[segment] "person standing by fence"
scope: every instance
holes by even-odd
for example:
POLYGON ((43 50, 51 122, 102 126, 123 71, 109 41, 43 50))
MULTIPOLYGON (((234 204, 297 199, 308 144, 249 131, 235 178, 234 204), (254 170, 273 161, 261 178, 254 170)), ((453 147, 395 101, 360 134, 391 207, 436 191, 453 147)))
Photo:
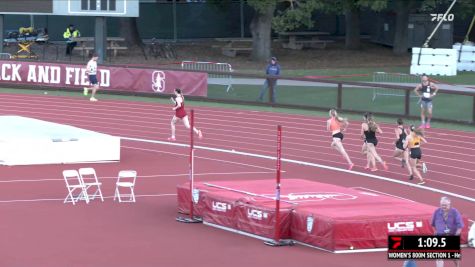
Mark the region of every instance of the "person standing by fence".
POLYGON ((428 76, 424 74, 421 77, 421 84, 417 85, 414 91, 416 95, 420 97, 421 113, 421 124, 420 128, 424 128, 428 129, 431 128, 431 122, 433 106, 432 101, 436 95, 439 89, 436 85, 429 80, 428 76))
POLYGON ((258 100, 263 102, 263 98, 266 91, 269 90, 270 99, 272 103, 276 103, 276 92, 277 78, 280 74, 281 68, 279 64, 277 63, 277 59, 276 57, 272 57, 266 69, 266 75, 268 76, 260 92, 258 100))

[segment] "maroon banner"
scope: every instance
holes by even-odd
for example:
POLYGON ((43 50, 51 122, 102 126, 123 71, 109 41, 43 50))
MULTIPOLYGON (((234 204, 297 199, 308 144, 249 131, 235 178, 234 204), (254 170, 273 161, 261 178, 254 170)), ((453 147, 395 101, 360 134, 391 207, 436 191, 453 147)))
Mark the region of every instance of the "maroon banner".
MULTIPOLYGON (((120 91, 161 94, 173 94, 174 88, 181 88, 185 95, 202 96, 207 96, 207 73, 203 73, 179 71, 173 71, 154 69, 128 68, 123 67, 101 66, 99 64, 97 77, 102 90, 120 91)), ((34 62, 0 61, 0 84, 13 84, 32 85, 67 88, 82 88, 89 85, 89 82, 86 73, 85 65, 65 64, 34 62)))

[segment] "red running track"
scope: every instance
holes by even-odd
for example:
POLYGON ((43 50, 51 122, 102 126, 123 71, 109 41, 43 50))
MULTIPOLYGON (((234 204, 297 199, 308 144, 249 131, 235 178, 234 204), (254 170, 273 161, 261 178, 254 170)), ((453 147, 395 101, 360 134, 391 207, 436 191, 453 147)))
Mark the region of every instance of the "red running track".
MULTIPOLYGON (((303 266, 402 266, 401 262, 387 262, 385 253, 373 253, 336 255, 300 246, 279 248, 266 247, 260 241, 200 225, 184 225, 174 221, 176 214, 175 186, 188 179, 187 149, 166 144, 123 140, 122 145, 122 159, 120 163, 88 164, 96 169, 108 197, 104 203, 96 202, 75 206, 61 204, 66 192, 61 175, 62 169, 86 167, 82 164, 0 167, 0 211, 3 220, 0 229, 4 241, 1 246, 0 266, 188 266, 192 264, 199 266, 286 266, 290 264, 303 266), (131 205, 114 203, 111 198, 117 171, 128 168, 137 170, 139 175, 136 191, 138 202, 131 205)), ((424 188, 397 182, 408 182, 406 173, 395 160, 390 159, 393 149, 394 134, 392 125, 382 125, 384 134, 380 136, 379 152, 389 164, 390 170, 373 173, 388 180, 366 176, 364 171, 365 159, 360 153, 359 122, 352 122, 345 136, 344 145, 357 166, 352 173, 345 171, 346 165, 338 154, 329 147, 331 137, 325 130, 325 118, 248 110, 196 107, 196 125, 204 132, 205 138, 196 142, 199 146, 228 149, 269 156, 275 156, 276 124, 283 125, 283 158, 326 166, 314 167, 283 162, 283 188, 286 178, 301 178, 351 187, 362 187, 436 206, 441 194, 431 190, 438 189, 463 196, 467 199, 475 197, 475 164, 473 160, 475 133, 437 129, 430 129, 427 138, 430 143, 423 147, 424 158, 428 163, 430 169, 426 176, 428 182, 424 188)), ((1 94, 0 114, 25 116, 79 127, 124 137, 163 141, 169 136, 169 125, 172 114, 171 106, 153 103, 115 100, 104 100, 94 103, 78 98, 35 95, 1 94)), ((275 179, 275 162, 271 160, 199 149, 196 153, 195 179, 202 181, 241 179, 275 179)), ((475 218, 475 204, 471 201, 453 197, 453 205, 470 218, 475 218)), ((180 124, 177 129, 178 142, 188 143, 188 133, 180 124)), ((475 262, 474 250, 464 249, 463 262, 475 262)), ((421 262, 420 266, 433 266, 434 262, 421 262)))

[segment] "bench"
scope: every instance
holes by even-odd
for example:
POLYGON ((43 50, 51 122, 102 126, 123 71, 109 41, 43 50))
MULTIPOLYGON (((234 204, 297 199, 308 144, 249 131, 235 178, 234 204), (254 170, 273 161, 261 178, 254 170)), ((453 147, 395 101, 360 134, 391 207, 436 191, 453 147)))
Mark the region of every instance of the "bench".
MULTIPOLYGON (((90 51, 94 51, 95 49, 94 47, 82 46, 78 46, 74 48, 76 49, 74 50, 82 51, 81 54, 84 58, 84 56, 88 56, 90 51)), ((107 50, 112 50, 113 52, 114 57, 117 56, 118 50, 127 50, 128 48, 129 47, 121 46, 116 46, 112 47, 107 47, 107 50)))
POLYGON ((243 52, 252 51, 252 48, 250 47, 226 47, 226 46, 221 48, 222 50, 222 54, 231 57, 236 57, 237 53, 239 52, 243 52))
POLYGON ((291 49, 300 50, 304 48, 304 47, 319 48, 324 49, 328 43, 332 43, 336 41, 332 40, 296 40, 295 42, 291 43, 282 43, 282 47, 284 48, 291 49))
POLYGON ((223 55, 231 57, 236 57, 237 54, 241 52, 248 52, 252 51, 252 45, 253 39, 251 38, 215 38, 215 40, 219 42, 224 43, 224 45, 212 45, 213 48, 220 48, 222 52, 223 55))

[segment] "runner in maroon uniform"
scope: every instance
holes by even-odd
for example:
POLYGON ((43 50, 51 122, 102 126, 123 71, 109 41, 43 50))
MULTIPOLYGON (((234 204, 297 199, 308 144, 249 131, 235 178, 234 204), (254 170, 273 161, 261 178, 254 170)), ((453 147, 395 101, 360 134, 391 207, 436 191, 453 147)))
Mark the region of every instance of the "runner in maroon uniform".
MULTIPOLYGON (((170 141, 174 141, 176 140, 175 135, 176 128, 176 124, 178 120, 182 120, 186 128, 188 129, 191 127, 189 121, 187 114, 185 110, 184 97, 180 89, 176 88, 174 92, 176 96, 171 98, 175 105, 173 109, 175 112, 175 114, 171 121, 171 129, 172 135, 167 139, 170 141)), ((194 126, 193 131, 199 136, 200 140, 203 136, 202 137, 202 132, 195 127, 194 126)))

